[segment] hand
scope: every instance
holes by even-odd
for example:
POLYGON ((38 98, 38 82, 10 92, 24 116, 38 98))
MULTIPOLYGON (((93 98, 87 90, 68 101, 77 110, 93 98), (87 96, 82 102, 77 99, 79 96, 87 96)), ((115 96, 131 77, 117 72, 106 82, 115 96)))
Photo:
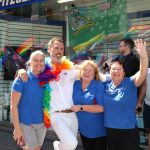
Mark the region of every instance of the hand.
POLYGON ((142 111, 142 105, 141 101, 138 101, 136 107, 136 111, 139 115, 142 111))
POLYGON ((146 42, 141 39, 137 39, 135 42, 135 48, 137 52, 140 56, 142 58, 148 58, 146 47, 146 42))
POLYGON ((142 109, 142 105, 140 101, 137 101, 137 103, 136 108, 141 107, 142 109))
POLYGON ((74 64, 74 68, 77 70, 79 70, 80 69, 78 64, 76 64, 75 66, 74 64))
POLYGON ((18 77, 20 77, 25 83, 28 79, 28 75, 26 71, 27 70, 21 69, 20 69, 18 73, 18 77))
POLYGON ((13 135, 14 140, 17 142, 17 146, 19 144, 20 140, 23 136, 23 134, 21 130, 22 129, 16 129, 18 130, 14 130, 13 135))
POLYGON ((74 112, 79 112, 81 110, 81 106, 79 105, 75 105, 71 107, 71 110, 74 112))

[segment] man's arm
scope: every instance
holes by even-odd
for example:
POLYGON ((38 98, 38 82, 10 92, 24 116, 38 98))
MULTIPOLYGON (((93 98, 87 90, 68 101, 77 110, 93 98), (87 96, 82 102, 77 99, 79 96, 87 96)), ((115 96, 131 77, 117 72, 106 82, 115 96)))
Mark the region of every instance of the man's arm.
POLYGON ((100 81, 103 82, 110 81, 111 79, 111 78, 110 74, 104 74, 100 72, 99 73, 100 77, 100 81))
POLYGON ((146 80, 144 80, 144 81, 139 88, 139 91, 137 104, 136 108, 142 107, 142 104, 144 99, 146 95, 146 89, 147 85, 146 84, 146 80))
POLYGON ((16 77, 17 77, 21 78, 24 82, 28 80, 28 75, 26 70, 24 69, 20 69, 17 74, 16 77))

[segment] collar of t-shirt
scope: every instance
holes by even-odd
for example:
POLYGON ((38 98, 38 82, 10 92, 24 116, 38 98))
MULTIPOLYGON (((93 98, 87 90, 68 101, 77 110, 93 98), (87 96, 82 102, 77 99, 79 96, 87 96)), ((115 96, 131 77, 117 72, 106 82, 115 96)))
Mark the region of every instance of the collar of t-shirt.
POLYGON ((28 70, 27 72, 28 74, 31 79, 36 78, 37 80, 37 77, 30 71, 32 70, 28 70))
POLYGON ((126 60, 133 56, 134 55, 133 52, 129 53, 128 55, 124 56, 126 60))
POLYGON ((82 80, 80 80, 80 88, 83 92, 89 91, 91 89, 96 88, 94 87, 98 84, 96 84, 97 80, 93 79, 88 86, 84 91, 82 89, 82 80))

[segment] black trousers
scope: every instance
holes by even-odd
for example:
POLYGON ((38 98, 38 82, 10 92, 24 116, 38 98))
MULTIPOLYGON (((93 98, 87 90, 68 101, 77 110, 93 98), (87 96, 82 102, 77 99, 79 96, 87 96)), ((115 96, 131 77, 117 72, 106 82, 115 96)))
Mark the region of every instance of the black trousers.
POLYGON ((107 138, 108 150, 138 150, 139 148, 139 136, 137 127, 136 129, 116 129, 108 128, 107 131, 107 138))
POLYGON ((107 150, 107 138, 105 137, 92 138, 88 138, 84 136, 80 133, 81 139, 83 146, 84 150, 107 150))

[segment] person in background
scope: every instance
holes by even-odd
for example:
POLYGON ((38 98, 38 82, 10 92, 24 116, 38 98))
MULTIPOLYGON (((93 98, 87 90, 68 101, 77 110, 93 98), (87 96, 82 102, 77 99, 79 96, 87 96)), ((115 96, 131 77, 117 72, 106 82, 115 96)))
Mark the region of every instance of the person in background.
POLYGON ((14 140, 16 140, 18 145, 20 144, 21 148, 22 146, 24 150, 40 150, 44 140, 46 132, 46 129, 43 122, 43 108, 42 104, 44 92, 44 88, 40 87, 39 84, 38 75, 40 74, 44 67, 45 63, 45 58, 44 54, 40 51, 36 51, 31 54, 29 61, 29 69, 27 72, 28 76, 28 80, 27 82, 23 82, 20 78, 16 78, 13 83, 12 87, 11 96, 11 111, 12 119, 14 127, 14 131, 13 136, 14 134, 14 140))
MULTIPOLYGON (((125 75, 126 77, 130 77, 132 76, 139 71, 140 63, 140 62, 137 56, 133 54, 133 50, 135 45, 133 40, 130 38, 124 38, 126 39, 121 39, 120 42, 120 47, 119 45, 120 52, 125 59, 124 62, 125 60, 124 64, 125 68, 125 75)), ((138 91, 138 99, 136 108, 138 112, 141 112, 142 110, 142 103, 144 99, 146 92, 146 81, 143 81, 143 82, 139 88, 138 91)))
POLYGON ((144 128, 146 128, 148 132, 148 149, 146 150, 150 150, 150 63, 149 61, 149 66, 147 74, 147 77, 146 84, 147 82, 146 87, 147 87, 145 100, 143 101, 145 101, 144 104, 143 116, 144 124, 144 128))
POLYGON ((84 62, 79 65, 80 74, 79 76, 79 80, 76 80, 73 87, 73 96, 74 106, 72 106, 72 110, 77 113, 78 122, 79 124, 79 130, 84 149, 85 150, 105 150, 107 149, 106 130, 104 126, 104 116, 102 104, 104 89, 103 85, 100 81, 100 78, 97 64, 93 62, 95 61, 89 60, 85 60, 84 62))
POLYGON ((145 79, 146 77, 148 66, 148 57, 146 49, 146 43, 141 40, 136 40, 135 42, 136 50, 140 57, 140 68, 139 70, 136 74, 129 78, 125 77, 125 70, 124 59, 121 58, 123 57, 114 57, 111 62, 110 68, 110 72, 111 80, 104 83, 105 94, 104 95, 104 123, 107 128, 108 146, 108 150, 138 150, 139 144, 139 139, 138 130, 136 126, 136 114, 135 110, 137 101, 137 87, 139 87, 145 79))

